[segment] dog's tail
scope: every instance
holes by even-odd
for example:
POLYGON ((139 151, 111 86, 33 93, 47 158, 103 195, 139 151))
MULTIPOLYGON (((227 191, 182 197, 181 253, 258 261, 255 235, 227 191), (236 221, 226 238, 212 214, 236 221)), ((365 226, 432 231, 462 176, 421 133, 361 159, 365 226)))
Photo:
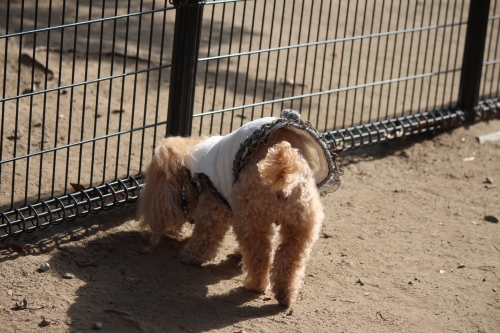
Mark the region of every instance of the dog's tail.
POLYGON ((289 196, 296 185, 296 174, 301 167, 303 160, 297 149, 293 148, 290 143, 286 141, 281 142, 276 144, 268 150, 266 157, 257 164, 261 179, 266 184, 270 185, 272 190, 276 192, 280 192, 285 198, 289 196))
POLYGON ((146 175, 146 183, 145 188, 141 191, 139 201, 139 213, 142 217, 141 226, 144 230, 147 228, 151 230, 152 234, 150 241, 151 245, 156 245, 163 234, 172 235, 178 234, 182 226, 186 220, 182 207, 182 198, 181 187, 185 179, 186 168, 184 162, 184 158, 189 150, 196 142, 194 139, 188 139, 177 137, 168 137, 155 149, 155 153, 149 166, 146 175))

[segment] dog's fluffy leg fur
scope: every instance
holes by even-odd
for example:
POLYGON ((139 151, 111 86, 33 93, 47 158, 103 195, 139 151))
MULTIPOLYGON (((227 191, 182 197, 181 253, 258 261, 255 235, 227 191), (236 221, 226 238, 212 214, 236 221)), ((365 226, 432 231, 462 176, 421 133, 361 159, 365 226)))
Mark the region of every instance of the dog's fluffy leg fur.
MULTIPOLYGON (((142 229, 149 228, 152 233, 150 240, 150 246, 156 246, 162 235, 167 235, 176 236, 180 232, 182 225, 187 221, 181 205, 182 200, 180 187, 184 181, 185 173, 187 169, 184 163, 184 158, 193 146, 198 143, 201 139, 192 139, 177 137, 169 137, 162 142, 157 148, 147 171, 145 188, 141 191, 139 201, 139 212, 142 217, 141 225, 142 229)), ((192 190, 188 194, 191 207, 195 205, 196 197, 192 190)))
POLYGON ((231 222, 232 213, 230 208, 219 199, 213 197, 209 190, 205 190, 200 196, 198 200, 198 204, 194 212, 194 216, 195 224, 193 232, 188 242, 181 251, 180 258, 184 263, 194 265, 200 265, 214 259, 225 235, 231 226, 231 222))
POLYGON ((259 149, 250 157, 250 161, 234 187, 234 215, 233 226, 242 251, 243 268, 246 275, 244 284, 247 289, 261 292, 265 290, 270 278, 274 295, 281 304, 289 306, 296 300, 308 258, 313 244, 317 238, 324 215, 318 192, 310 168, 302 156, 287 141, 282 141, 267 149, 259 149), (273 224, 280 225, 280 243, 271 266, 271 242, 274 231, 273 224))
POLYGON ((274 257, 271 273, 271 278, 272 290, 277 300, 282 304, 289 306, 296 300, 301 283, 304 277, 306 262, 308 261, 311 250, 314 243, 318 238, 321 226, 324 216, 323 209, 314 182, 311 180, 298 185, 303 186, 296 195, 301 198, 293 202, 295 206, 290 207, 289 218, 283 220, 280 226, 280 243, 274 257))

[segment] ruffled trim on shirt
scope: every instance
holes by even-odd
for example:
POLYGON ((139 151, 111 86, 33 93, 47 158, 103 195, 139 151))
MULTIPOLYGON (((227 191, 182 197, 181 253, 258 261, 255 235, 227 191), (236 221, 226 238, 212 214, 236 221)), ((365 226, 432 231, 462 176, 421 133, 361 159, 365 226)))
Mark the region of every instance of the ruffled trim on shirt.
POLYGON ((315 141, 321 149, 326 159, 328 167, 328 173, 326 177, 316 184, 322 196, 337 190, 341 183, 341 176, 343 172, 338 165, 338 156, 335 152, 336 148, 334 141, 328 144, 324 136, 317 131, 310 123, 300 120, 300 114, 293 110, 288 109, 282 111, 282 117, 264 125, 253 131, 251 135, 241 144, 233 162, 233 182, 238 180, 239 174, 246 163, 247 158, 251 156, 261 142, 267 144, 270 136, 275 130, 282 128, 295 128, 307 132, 315 141))

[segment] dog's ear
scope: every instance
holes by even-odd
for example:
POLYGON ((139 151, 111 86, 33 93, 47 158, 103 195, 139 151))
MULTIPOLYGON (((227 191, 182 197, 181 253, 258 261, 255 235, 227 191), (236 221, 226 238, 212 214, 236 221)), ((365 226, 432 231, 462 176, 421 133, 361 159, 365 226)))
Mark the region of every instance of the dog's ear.
POLYGON ((180 190, 182 182, 184 181, 184 156, 183 152, 186 146, 186 139, 175 137, 165 139, 155 150, 155 153, 147 170, 146 185, 142 191, 139 200, 139 208, 140 214, 143 218, 141 225, 142 228, 149 228, 152 233, 150 241, 152 246, 157 245, 162 235, 167 234, 174 235, 178 234, 182 225, 186 220, 181 206, 182 198, 180 190))
POLYGON ((169 137, 164 140, 155 150, 153 159, 156 164, 168 178, 177 173, 179 169, 184 165, 184 157, 188 150, 186 144, 187 139, 179 137, 169 137))

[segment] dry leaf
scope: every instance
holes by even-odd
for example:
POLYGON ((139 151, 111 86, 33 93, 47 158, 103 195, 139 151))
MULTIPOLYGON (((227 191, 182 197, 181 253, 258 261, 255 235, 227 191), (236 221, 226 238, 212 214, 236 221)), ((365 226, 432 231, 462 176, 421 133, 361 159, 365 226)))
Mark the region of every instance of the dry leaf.
POLYGON ((31 251, 27 248, 27 247, 16 244, 13 244, 7 241, 5 241, 4 244, 11 252, 15 252, 27 254, 31 251))
POLYGON ((74 191, 84 191, 85 189, 85 187, 84 186, 80 184, 70 183, 70 184, 74 191))

